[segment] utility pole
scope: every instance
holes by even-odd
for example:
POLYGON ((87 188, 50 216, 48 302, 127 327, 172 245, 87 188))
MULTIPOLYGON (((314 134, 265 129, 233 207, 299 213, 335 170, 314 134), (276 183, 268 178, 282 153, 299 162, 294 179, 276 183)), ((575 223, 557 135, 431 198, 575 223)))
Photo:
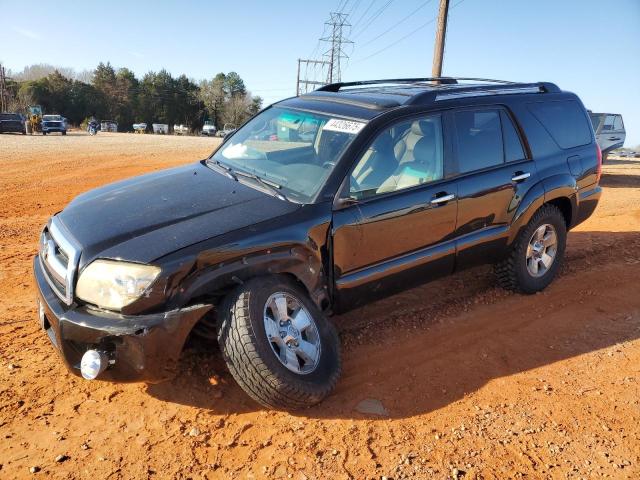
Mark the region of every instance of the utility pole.
POLYGON ((5 67, 0 63, 0 112, 5 112, 8 107, 8 100, 6 97, 7 91, 6 86, 5 67))
POLYGON ((434 51, 432 71, 432 77, 441 77, 442 73, 443 57, 444 53, 446 32, 449 6, 449 0, 440 0, 438 19, 435 42, 434 51))

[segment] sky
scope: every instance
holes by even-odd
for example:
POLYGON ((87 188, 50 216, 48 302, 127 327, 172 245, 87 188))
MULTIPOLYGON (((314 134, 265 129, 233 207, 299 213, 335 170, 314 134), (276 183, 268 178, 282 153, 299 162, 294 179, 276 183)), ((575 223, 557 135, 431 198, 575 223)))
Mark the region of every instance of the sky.
MULTIPOLYGON (((92 69, 101 61, 132 69, 138 76, 164 68, 176 76, 183 73, 194 79, 212 78, 218 72, 238 71, 251 92, 264 98, 265 105, 295 94, 297 58, 319 58, 329 46, 319 43, 331 11, 343 11, 352 25, 344 34, 355 42, 345 47, 350 59, 342 62, 342 80, 430 76, 438 0, 301 0, 171 1, 135 2, 116 0, 105 2, 31 2, 32 9, 14 0, 0 0, 3 24, 0 34, 0 62, 13 71, 20 71, 26 64, 47 63, 81 70, 92 69)), ((577 93, 591 111, 622 113, 627 131, 626 147, 640 145, 640 0, 451 0, 442 75, 493 78, 521 81, 553 81, 563 89, 577 93)))

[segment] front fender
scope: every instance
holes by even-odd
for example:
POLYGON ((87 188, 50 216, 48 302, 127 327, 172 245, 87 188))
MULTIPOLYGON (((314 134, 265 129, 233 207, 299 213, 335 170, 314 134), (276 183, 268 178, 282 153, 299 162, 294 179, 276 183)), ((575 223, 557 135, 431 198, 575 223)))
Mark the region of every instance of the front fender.
POLYGON ((323 304, 328 299, 325 275, 321 256, 299 244, 295 246, 282 246, 264 251, 248 252, 243 255, 219 263, 213 264, 196 269, 181 282, 180 289, 175 300, 179 304, 187 304, 200 297, 212 295, 223 295, 234 287, 254 277, 275 274, 287 274, 292 276, 302 283, 313 301, 321 308, 323 304))

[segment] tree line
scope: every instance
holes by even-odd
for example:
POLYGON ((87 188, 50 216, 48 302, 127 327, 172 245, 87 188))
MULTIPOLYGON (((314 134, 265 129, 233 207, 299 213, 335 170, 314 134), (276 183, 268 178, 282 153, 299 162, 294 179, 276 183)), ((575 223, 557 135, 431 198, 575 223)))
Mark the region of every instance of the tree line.
POLYGON ((25 68, 24 72, 30 75, 18 76, 7 82, 10 111, 25 113, 28 105, 41 105, 45 114, 59 114, 67 118, 71 124, 80 125, 90 117, 117 121, 119 131, 131 131, 134 123, 151 123, 183 124, 194 130, 199 130, 207 119, 219 128, 228 123, 238 126, 262 108, 262 98, 251 95, 240 75, 235 72, 217 74, 213 79, 196 82, 185 75, 174 77, 164 69, 157 72, 148 72, 140 79, 128 68, 115 69, 110 63, 101 63, 89 75, 85 71, 80 79, 74 78, 73 71, 56 68, 44 76, 45 67, 38 69, 33 66, 25 68), (44 75, 34 78, 33 71, 42 71, 44 75))

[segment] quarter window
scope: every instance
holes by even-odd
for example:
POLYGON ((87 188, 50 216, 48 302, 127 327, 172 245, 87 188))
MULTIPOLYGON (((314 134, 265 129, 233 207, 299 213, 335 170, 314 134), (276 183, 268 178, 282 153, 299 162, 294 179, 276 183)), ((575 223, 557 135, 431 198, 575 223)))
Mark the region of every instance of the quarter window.
POLYGON ((613 125, 613 129, 616 131, 620 131, 624 130, 624 124, 623 126, 622 116, 616 114, 613 125))
POLYGON ((440 114, 399 123, 379 134, 355 166, 350 176, 350 197, 360 199, 396 191, 443 179, 443 147, 442 124, 440 114))
MULTIPOLYGON (((551 101, 532 103, 528 105, 529 110, 544 127, 557 144, 563 149, 567 149, 591 143, 592 139, 591 129, 583 108, 576 100, 562 100, 560 101, 551 101)), ((612 130, 613 118, 606 117, 602 130, 612 130)))
POLYGON ((504 158, 503 143, 499 112, 495 110, 470 110, 455 112, 456 138, 459 169, 461 173, 469 172, 503 164, 504 158))

